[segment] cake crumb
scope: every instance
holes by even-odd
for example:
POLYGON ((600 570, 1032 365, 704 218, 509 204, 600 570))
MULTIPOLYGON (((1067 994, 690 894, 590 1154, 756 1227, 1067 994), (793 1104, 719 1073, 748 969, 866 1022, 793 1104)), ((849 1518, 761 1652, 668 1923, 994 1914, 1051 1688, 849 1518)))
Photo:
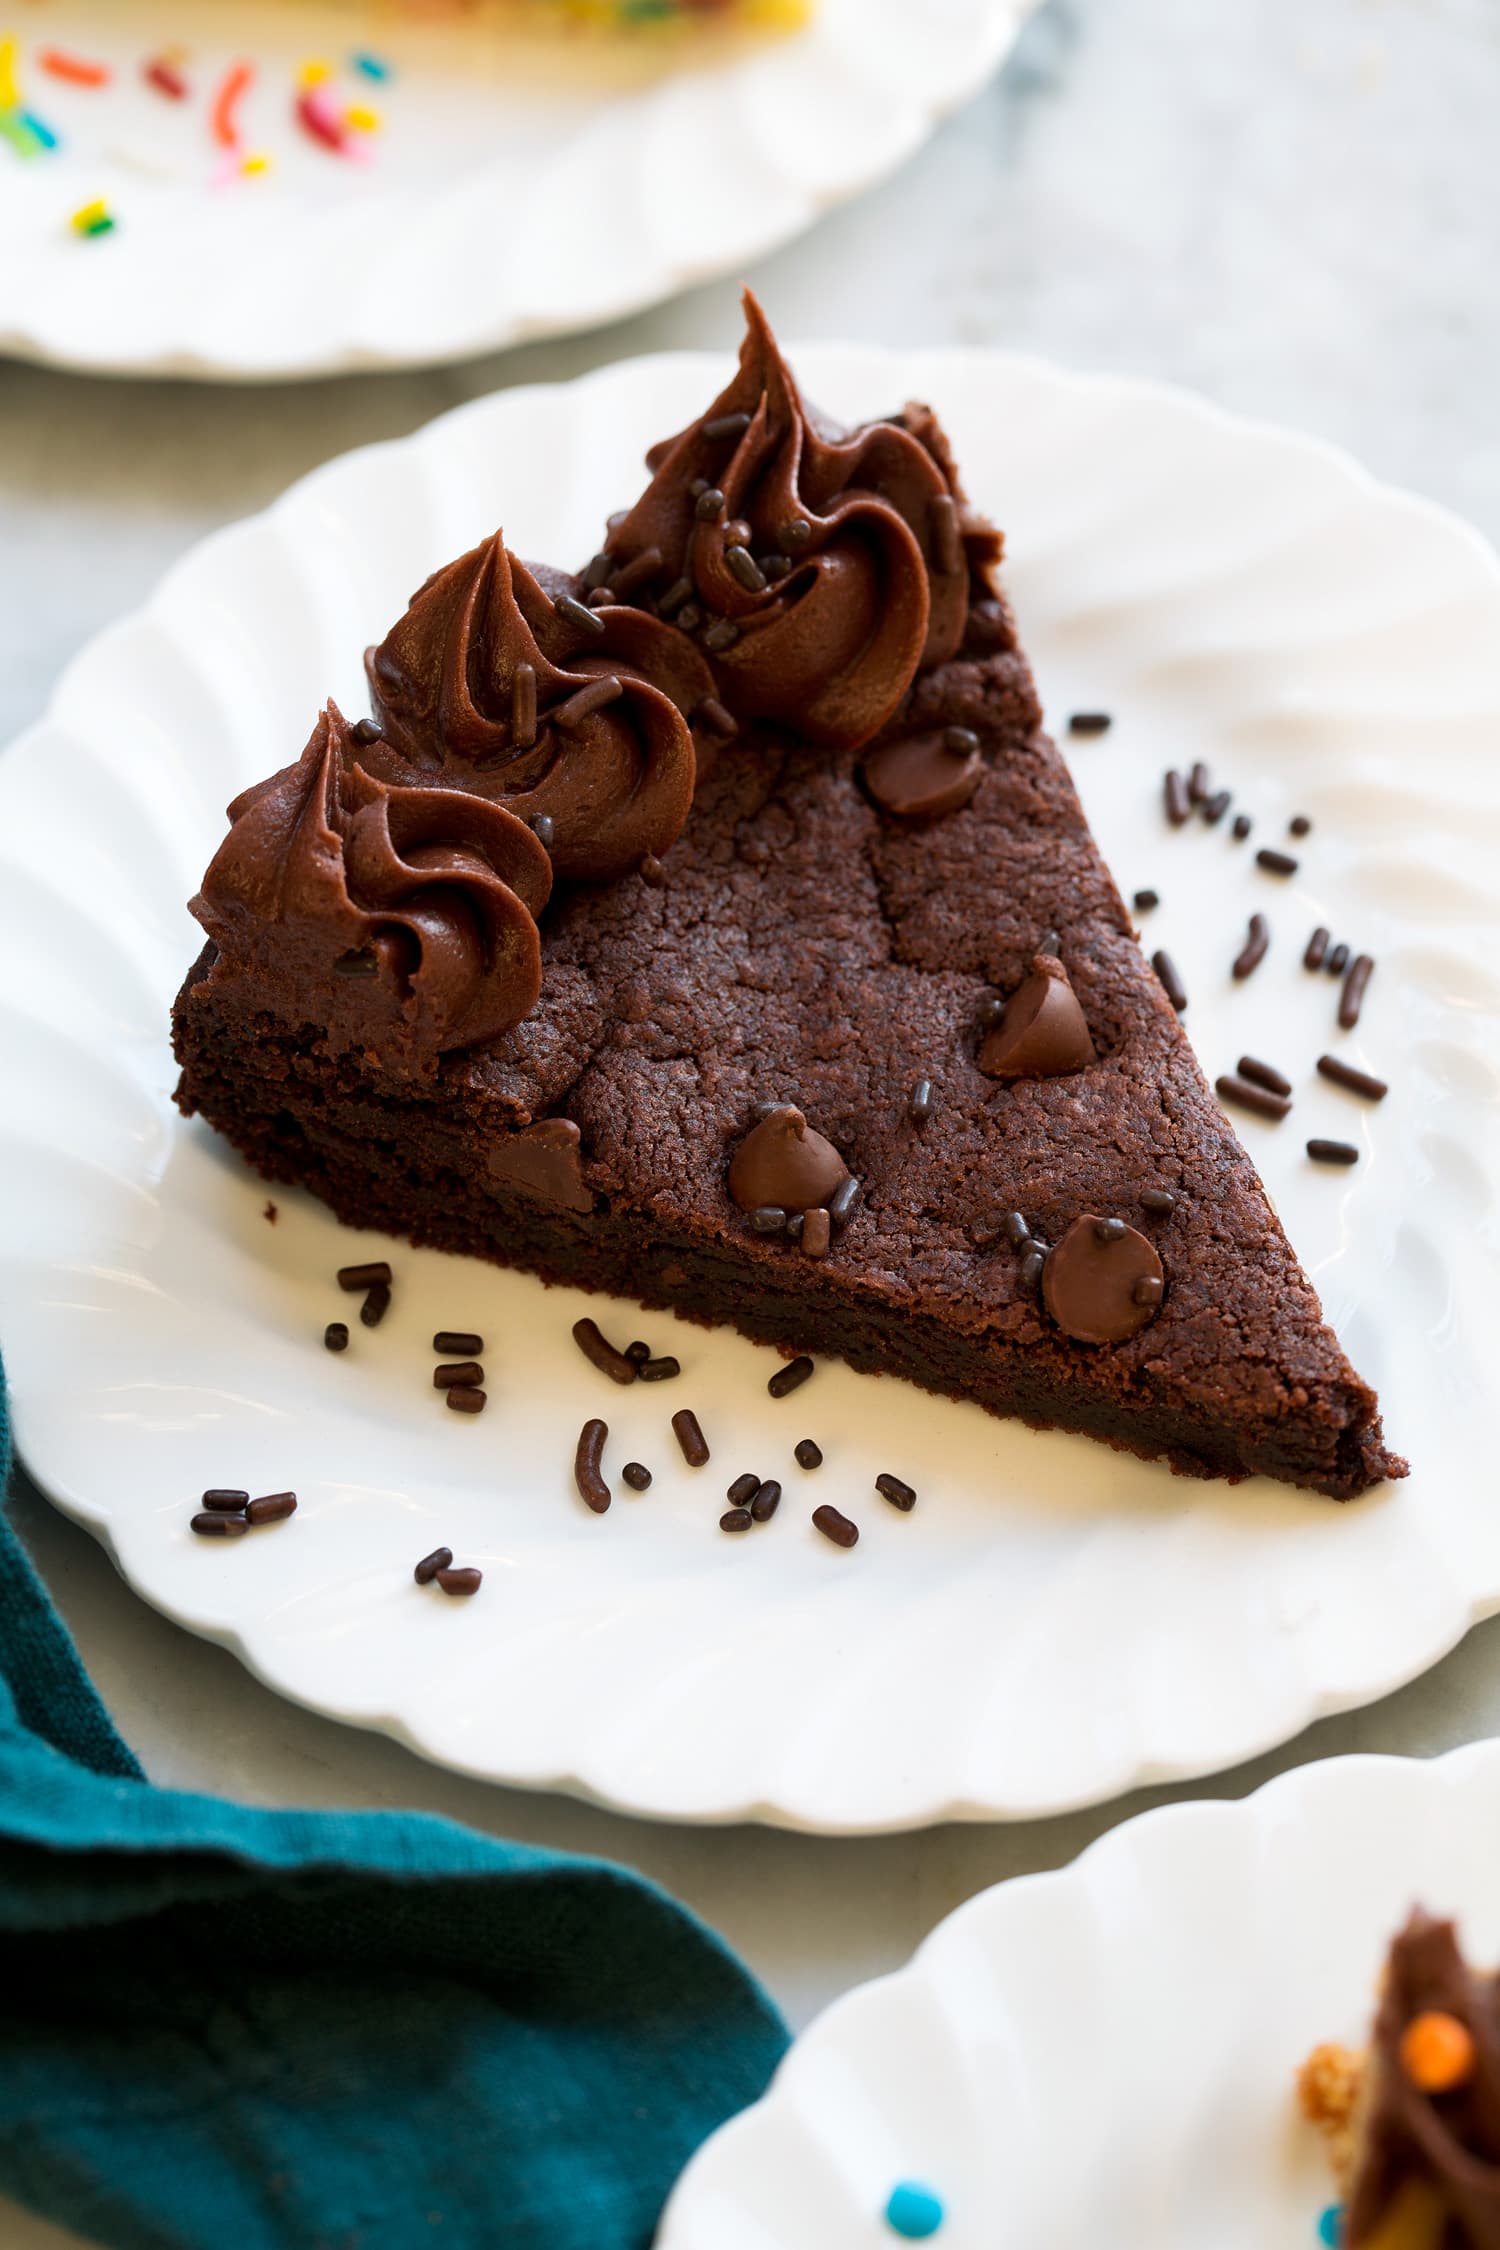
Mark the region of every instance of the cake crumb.
POLYGON ((268 1200, 264 1207, 263 1216, 267 1222, 274 1225, 278 1217, 278 1206, 274 1201, 268 1200))
POLYGON ((1304 2118, 1325 2136, 1330 2160, 1336 2179, 1346 2188, 1353 2175, 1356 2140, 1356 2123, 1366 2070, 1366 2055, 1339 2042, 1324 2042, 1315 2047, 1298 2070, 1296 2085, 1298 2103, 1304 2118))

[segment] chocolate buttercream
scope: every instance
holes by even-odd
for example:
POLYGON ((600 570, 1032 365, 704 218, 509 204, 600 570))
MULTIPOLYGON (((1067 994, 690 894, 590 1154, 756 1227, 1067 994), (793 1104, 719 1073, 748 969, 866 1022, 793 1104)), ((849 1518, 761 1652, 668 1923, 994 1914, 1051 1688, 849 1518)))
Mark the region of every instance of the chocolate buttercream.
POLYGON ((244 982, 252 1005, 284 1021, 312 1026, 316 1044, 330 1053, 357 1052, 373 1065, 409 1073, 430 1066, 439 1053, 491 1040, 523 1019, 538 998, 541 972, 537 918, 552 887, 549 858, 532 832, 502 806, 452 790, 391 786, 361 767, 362 749, 334 704, 328 703, 299 762, 238 796, 227 810, 231 825, 190 907, 218 948, 215 983, 244 982))
POLYGON ((1360 2142, 1344 2237, 1350 2250, 1375 2240, 1393 2205, 1411 2182, 1420 2183, 1434 2195, 1441 2213, 1435 2238, 1471 2250, 1500 2250, 1500 1998, 1495 1977, 1474 1973, 1463 1960, 1453 1923, 1416 1910, 1391 1947, 1363 2093, 1360 2142), (1425 2093, 1413 2082, 1401 2060, 1401 2037, 1414 2018, 1438 2010, 1463 2023, 1474 2040, 1475 2068, 1466 2082, 1445 2093, 1425 2093))
MULTIPOLYGON (((382 738, 359 751, 366 768, 389 779, 435 781, 497 800, 526 822, 551 821, 549 849, 558 876, 589 880, 613 879, 670 850, 689 812, 700 760, 686 716, 714 694, 714 676, 687 637, 640 609, 614 603, 591 611, 576 598, 576 581, 515 559, 498 533, 426 580, 386 639, 366 655, 366 670, 382 738)), ((711 732, 700 736, 702 757, 712 754, 711 732)))
POLYGON ((714 661, 721 699, 736 716, 776 721, 822 747, 859 747, 896 713, 918 669, 954 656, 964 640, 972 598, 991 594, 987 571, 1000 554, 1000 536, 968 506, 937 421, 922 407, 842 433, 808 411, 754 295, 746 293, 747 332, 735 377, 700 419, 647 455, 653 481, 632 510, 611 530, 605 550, 617 578, 653 555, 652 590, 675 598, 673 614, 691 622, 714 661))

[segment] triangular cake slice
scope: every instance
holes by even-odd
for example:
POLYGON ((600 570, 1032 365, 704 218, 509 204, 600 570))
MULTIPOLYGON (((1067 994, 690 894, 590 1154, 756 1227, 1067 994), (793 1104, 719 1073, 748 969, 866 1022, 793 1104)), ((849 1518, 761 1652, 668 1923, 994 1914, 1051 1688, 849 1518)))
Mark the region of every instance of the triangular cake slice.
POLYGON ((1055 748, 994 573, 1000 538, 968 504, 934 415, 919 406, 846 435, 809 413, 753 301, 738 373, 693 427, 653 451, 651 485, 577 577, 517 563, 498 536, 431 578, 368 664, 376 717, 349 727, 330 707, 301 761, 242 798, 194 907, 210 938, 176 1005, 181 1107, 209 1118, 269 1178, 302 1182, 346 1220, 626 1296, 1114 1444, 1198 1475, 1265 1474, 1346 1498, 1405 1468, 1384 1449, 1375 1396, 1349 1365, 1141 950, 1055 748))

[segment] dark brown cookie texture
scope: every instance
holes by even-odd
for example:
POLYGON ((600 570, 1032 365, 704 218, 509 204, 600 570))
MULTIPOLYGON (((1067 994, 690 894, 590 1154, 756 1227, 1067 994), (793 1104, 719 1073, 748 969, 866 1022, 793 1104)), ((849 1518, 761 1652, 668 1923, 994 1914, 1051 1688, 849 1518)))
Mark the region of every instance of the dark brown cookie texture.
MULTIPOLYGON (((999 538, 969 506, 931 413, 917 407, 844 439, 819 437, 759 322, 732 391, 681 439, 656 450, 651 491, 572 586, 610 600, 597 610, 538 569, 534 639, 551 634, 542 600, 580 637, 597 617, 645 664, 684 639, 694 668, 713 658, 714 695, 692 706, 695 789, 663 883, 560 876, 537 916, 541 993, 523 1016, 400 1077, 334 1013, 328 978, 278 984, 274 1010, 252 976, 223 973, 213 938, 189 972, 174 1012, 180 1107, 218 1127, 268 1179, 301 1182, 347 1221, 739 1329, 790 1353, 823 1353, 1040 1426, 1078 1431, 1197 1476, 1266 1475, 1345 1499, 1406 1468, 1384 1445, 1375 1394, 1347 1361, 1137 939, 1052 742, 1004 601, 989 580, 999 538), (774 652, 829 674, 809 725, 774 652), (907 609, 902 634, 871 649, 860 634, 883 613, 893 571, 907 609), (852 608, 836 599, 840 571, 863 591, 852 608)), ((496 966, 459 884, 481 880, 450 852, 441 869, 416 866, 483 980, 496 966)), ((496 784, 480 759, 398 785, 469 805, 496 784)), ((514 666, 486 726, 528 734, 533 683, 514 666)), ((609 1504, 592 1423, 580 1485, 590 1506, 609 1504)), ((571 787, 594 774, 563 730, 571 787)), ((395 754, 358 737, 349 763, 395 754)), ((618 721, 623 694, 591 713, 590 724, 618 721)))

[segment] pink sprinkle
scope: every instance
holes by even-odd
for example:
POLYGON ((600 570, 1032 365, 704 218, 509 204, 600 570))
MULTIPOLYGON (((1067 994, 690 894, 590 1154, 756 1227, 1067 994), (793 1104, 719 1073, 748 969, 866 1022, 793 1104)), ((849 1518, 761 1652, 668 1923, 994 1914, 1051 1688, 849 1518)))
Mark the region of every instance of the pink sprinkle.
POLYGON ((298 94, 295 105, 296 116, 307 132, 325 146, 341 154, 349 153, 350 136, 337 110, 328 96, 320 87, 306 87, 298 94))

